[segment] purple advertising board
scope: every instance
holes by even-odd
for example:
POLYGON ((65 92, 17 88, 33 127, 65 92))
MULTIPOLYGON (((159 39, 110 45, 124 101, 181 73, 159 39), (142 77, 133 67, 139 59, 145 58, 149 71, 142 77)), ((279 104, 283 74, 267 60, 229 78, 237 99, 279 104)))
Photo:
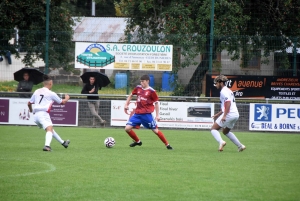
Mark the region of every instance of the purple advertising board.
POLYGON ((9 122, 9 99, 0 99, 0 122, 7 123, 9 122))
POLYGON ((51 109, 50 112, 50 116, 53 124, 56 125, 64 125, 77 126, 78 118, 77 120, 78 114, 77 116, 78 106, 78 102, 72 102, 70 101, 65 104, 66 105, 62 105, 55 103, 53 104, 51 109))

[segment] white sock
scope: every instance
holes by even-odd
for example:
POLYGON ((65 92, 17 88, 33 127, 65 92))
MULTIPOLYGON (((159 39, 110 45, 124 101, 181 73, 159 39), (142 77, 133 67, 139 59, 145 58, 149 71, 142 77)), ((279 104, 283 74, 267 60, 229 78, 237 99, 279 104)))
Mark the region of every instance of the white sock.
POLYGON ((237 137, 231 132, 230 132, 227 134, 226 135, 236 146, 240 147, 241 145, 241 144, 237 137))
POLYGON ((56 140, 62 144, 63 142, 64 144, 64 140, 62 140, 60 136, 56 133, 54 129, 53 130, 53 136, 56 140))
POLYGON ((211 129, 211 133, 218 143, 220 144, 224 141, 223 140, 219 132, 219 131, 213 129, 212 131, 211 129))
POLYGON ((49 131, 47 133, 46 131, 45 142, 45 146, 50 146, 52 139, 53 134, 51 133, 53 132, 49 131))

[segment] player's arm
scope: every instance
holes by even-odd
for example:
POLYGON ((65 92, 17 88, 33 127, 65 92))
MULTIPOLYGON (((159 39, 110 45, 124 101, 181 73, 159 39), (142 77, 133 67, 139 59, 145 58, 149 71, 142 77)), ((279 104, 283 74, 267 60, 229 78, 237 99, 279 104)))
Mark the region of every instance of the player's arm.
POLYGON ((35 98, 36 94, 35 92, 31 97, 27 105, 28 105, 29 110, 32 114, 33 109, 32 108, 32 104, 36 103, 35 102, 35 98))
POLYGON ((52 92, 51 93, 51 100, 55 101, 58 105, 59 104, 63 105, 67 103, 67 102, 70 98, 68 94, 65 94, 65 98, 63 99, 60 98, 56 93, 52 92))
POLYGON ((67 102, 70 98, 71 97, 67 94, 65 94, 65 99, 62 100, 61 104, 63 105, 67 103, 67 102))
POLYGON ((158 122, 160 120, 159 111, 159 103, 157 102, 153 103, 155 104, 155 109, 156 117, 155 117, 158 122))
POLYGON ((156 92, 157 91, 153 91, 151 94, 151 98, 153 102, 154 106, 155 113, 155 117, 156 121, 159 121, 160 120, 159 111, 159 98, 156 92))
POLYGON ((223 112, 221 109, 217 114, 213 115, 216 116, 217 116, 217 117, 221 115, 223 112))
POLYGON ((231 104, 231 101, 226 101, 224 104, 225 110, 224 108, 224 113, 223 117, 225 118, 226 116, 229 112, 231 104))
POLYGON ((128 107, 133 95, 132 92, 127 98, 126 103, 125 101, 124 109, 127 110, 130 108, 128 107))
POLYGON ((221 109, 218 113, 212 116, 212 117, 215 122, 217 118, 223 113, 221 109))
POLYGON ((28 107, 31 114, 33 110, 32 109, 32 103, 30 102, 28 102, 28 107))

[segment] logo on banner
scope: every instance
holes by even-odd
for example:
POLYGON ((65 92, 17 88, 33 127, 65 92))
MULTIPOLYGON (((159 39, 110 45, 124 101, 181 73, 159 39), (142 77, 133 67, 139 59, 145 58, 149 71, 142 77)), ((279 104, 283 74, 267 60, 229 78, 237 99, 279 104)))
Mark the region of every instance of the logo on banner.
POLYGON ((272 119, 271 120, 272 114, 272 105, 268 104, 255 104, 254 111, 255 109, 254 114, 255 114, 254 117, 254 121, 271 121, 272 119))
POLYGON ((108 53, 104 47, 100 44, 92 44, 88 46, 84 52, 76 57, 78 62, 85 65, 89 67, 103 67, 115 62, 115 56, 112 55, 108 53))

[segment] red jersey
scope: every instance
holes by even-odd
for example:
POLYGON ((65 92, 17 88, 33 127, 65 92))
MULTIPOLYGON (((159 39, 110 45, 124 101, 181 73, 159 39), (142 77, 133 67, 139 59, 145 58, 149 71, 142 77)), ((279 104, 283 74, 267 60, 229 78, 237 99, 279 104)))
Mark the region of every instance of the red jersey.
POLYGON ((158 102, 159 99, 158 98, 156 91, 152 88, 150 87, 146 89, 143 89, 141 85, 137 85, 132 92, 133 95, 137 95, 136 107, 135 112, 137 114, 141 114, 152 113, 154 110, 154 103, 158 102))

